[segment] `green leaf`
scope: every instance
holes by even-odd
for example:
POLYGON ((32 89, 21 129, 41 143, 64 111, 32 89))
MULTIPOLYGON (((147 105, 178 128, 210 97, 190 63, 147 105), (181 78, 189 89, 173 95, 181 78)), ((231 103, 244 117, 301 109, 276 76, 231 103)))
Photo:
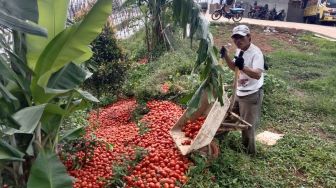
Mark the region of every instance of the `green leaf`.
POLYGON ((31 170, 28 181, 27 188, 71 188, 72 186, 72 179, 68 174, 65 167, 61 162, 55 153, 53 153, 49 151, 43 152, 44 151, 40 152, 36 160, 33 164, 31 170))
POLYGON ((15 82, 20 86, 23 91, 26 90, 23 82, 13 70, 2 56, 0 56, 0 75, 2 75, 5 80, 10 80, 15 82))
POLYGON ((57 93, 55 94, 65 93, 80 86, 88 77, 92 75, 92 73, 90 73, 73 63, 70 63, 57 72, 55 73, 51 76, 46 88, 45 89, 47 93, 57 93))
POLYGON ((107 143, 105 143, 106 147, 107 152, 108 151, 112 151, 114 147, 114 145, 110 143, 105 142, 107 143))
POLYGON ((16 68, 18 68, 22 76, 23 75, 24 75, 28 73, 28 74, 32 75, 35 73, 27 66, 26 62, 23 61, 25 60, 23 60, 16 54, 11 50, 7 48, 5 48, 5 49, 8 54, 13 59, 15 59, 15 61, 10 61, 15 64, 16 68))
POLYGON ((197 68, 200 64, 204 62, 208 56, 207 57, 208 53, 208 45, 207 40, 203 39, 200 42, 199 47, 197 51, 198 55, 196 62, 195 68, 197 68))
POLYGON ((23 0, 9 0, 11 1, 5 0, 0 0, 0 6, 3 11, 7 14, 15 17, 19 19, 24 20, 26 19, 31 21, 37 23, 38 19, 38 17, 37 0, 25 0, 24 4, 22 1, 23 0))
MULTIPOLYGON (((4 92, 10 92, 11 97, 7 98, 7 101, 0 91, 0 118, 4 118, 5 119, 10 120, 12 119, 7 119, 13 114, 21 108, 20 105, 25 102, 20 103, 22 102, 19 100, 24 98, 23 95, 21 95, 20 91, 17 91, 17 86, 13 81, 9 81, 5 87, 4 92), (11 100, 12 97, 14 97, 18 100, 11 100)), ((12 124, 9 122, 7 122, 11 124, 4 124, 7 126, 15 128, 20 128, 16 123, 12 124)))
POLYGON ((187 105, 185 104, 189 103, 187 102, 190 101, 194 94, 194 92, 192 93, 190 93, 186 95, 179 100, 179 103, 187 105))
POLYGON ((15 133, 23 133, 32 134, 35 129, 41 118, 46 105, 37 105, 39 106, 28 107, 24 108, 12 115, 13 120, 15 120, 20 126, 20 130, 9 128, 4 131, 4 133, 8 135, 12 135, 15 133))
POLYGON ((62 116, 66 114, 66 111, 62 108, 59 106, 55 104, 48 103, 46 106, 46 107, 44 112, 52 114, 62 115, 62 116))
POLYGON ((209 64, 206 64, 204 69, 201 71, 200 75, 200 79, 203 80, 204 80, 208 77, 211 70, 211 64, 207 63, 209 64))
POLYGON ((0 9, 0 25, 3 25, 12 29, 18 31, 31 34, 34 35, 42 36, 46 37, 47 35, 47 30, 30 21, 26 20, 26 21, 19 19, 13 16, 7 14, 7 13, 0 9))
POLYGON ((190 117, 193 113, 197 111, 197 110, 200 106, 200 101, 205 84, 206 86, 207 80, 204 80, 200 86, 194 94, 191 100, 189 101, 187 111, 187 117, 190 117))
POLYGON ((210 104, 210 103, 215 101, 215 99, 213 95, 213 87, 211 83, 210 82, 206 88, 207 94, 208 103, 210 104))
POLYGON ((84 135, 85 133, 84 127, 80 127, 70 130, 66 131, 62 137, 61 136, 60 141, 65 140, 63 139, 68 140, 73 140, 78 138, 79 137, 84 135))
POLYGON ((107 18, 111 12, 111 0, 98 0, 91 10, 87 15, 82 22, 78 23, 58 34, 46 47, 40 56, 38 60, 34 71, 35 71, 36 75, 33 79, 32 84, 32 91, 33 97, 37 103, 42 103, 46 102, 51 98, 48 96, 44 93, 43 88, 47 86, 48 81, 52 74, 56 72, 69 63, 85 54, 87 51, 87 47, 96 37, 101 31, 102 26, 105 24, 107 18))
POLYGON ((206 40, 208 38, 209 30, 209 24, 210 24, 206 17, 202 15, 203 16, 199 16, 199 22, 195 35, 195 39, 202 39, 206 40))
POLYGON ((100 101, 95 97, 93 95, 86 91, 83 91, 79 89, 75 90, 85 99, 93 102, 99 103, 100 101))
POLYGON ((43 50, 52 39, 58 34, 63 31, 66 25, 66 18, 69 0, 38 0, 38 9, 39 15, 38 24, 48 30, 48 38, 43 38, 30 35, 27 35, 27 58, 28 66, 32 69, 34 69, 36 65, 38 59, 43 50))
POLYGON ((210 49, 209 49, 208 53, 211 59, 211 62, 213 63, 211 63, 213 66, 218 65, 218 61, 216 53, 212 50, 214 49, 212 48, 210 49))
POLYGON ((57 132, 58 128, 60 125, 61 120, 63 116, 67 115, 67 113, 64 109, 59 106, 55 104, 49 104, 51 103, 47 104, 42 117, 41 119, 42 127, 43 131, 49 134, 53 134, 57 132))
POLYGON ((87 100, 79 99, 80 100, 73 101, 70 105, 68 109, 68 113, 70 113, 74 112, 78 110, 84 109, 90 107, 91 103, 90 104, 87 100))
POLYGON ((4 160, 19 161, 24 161, 23 156, 25 155, 17 149, 7 143, 2 140, 0 140, 0 160, 4 160))
POLYGON ((89 48, 87 48, 85 53, 83 54, 85 55, 83 55, 78 58, 77 58, 72 61, 76 64, 80 64, 88 60, 92 57, 93 53, 91 49, 89 48))
POLYGON ((7 118, 7 117, 11 110, 12 112, 14 109, 13 105, 9 105, 9 103, 4 100, 4 99, 0 97, 0 106, 3 108, 0 108, 0 118, 3 119, 7 118))
POLYGON ((43 131, 49 135, 55 136, 57 131, 59 128, 61 124, 62 116, 58 114, 46 113, 48 112, 44 113, 42 118, 41 119, 41 126, 43 131))
POLYGON ((0 98, 3 97, 4 97, 5 101, 8 102, 17 101, 18 99, 10 93, 4 85, 0 82, 0 94, 1 92, 0 98))

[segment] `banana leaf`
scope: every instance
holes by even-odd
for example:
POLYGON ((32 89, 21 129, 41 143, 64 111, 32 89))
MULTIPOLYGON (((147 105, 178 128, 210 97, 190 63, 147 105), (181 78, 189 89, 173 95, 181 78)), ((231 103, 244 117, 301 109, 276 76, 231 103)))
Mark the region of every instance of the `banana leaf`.
POLYGON ((27 35, 27 54, 26 54, 28 65, 31 69, 34 69, 38 59, 43 50, 52 39, 57 35, 65 29, 66 23, 67 7, 68 9, 69 0, 38 0, 38 9, 39 15, 38 24, 42 27, 46 28, 48 31, 48 38, 43 38, 31 35, 27 35))
POLYGON ((37 0, 25 0, 24 4, 22 1, 23 0, 9 0, 11 1, 5 0, 0 0, 0 6, 3 11, 7 14, 15 17, 22 20, 26 20, 26 19, 31 21, 37 23, 38 19, 39 14, 38 16, 37 0))
POLYGON ((73 179, 68 174, 65 167, 61 162, 55 153, 54 153, 50 151, 43 152, 44 151, 40 152, 36 160, 33 164, 30 173, 28 181, 27 188, 71 188, 73 179))
POLYGON ((60 141, 65 140, 73 140, 78 138, 79 137, 84 135, 85 133, 84 127, 79 127, 77 128, 76 128, 66 131, 62 137, 61 136, 60 141))
POLYGON ((88 46, 96 37, 101 31, 102 26, 105 24, 107 18, 111 12, 111 0, 99 0, 92 8, 90 12, 86 16, 83 21, 72 26, 66 29, 57 35, 46 47, 43 51, 38 59, 35 69, 34 68, 35 75, 33 79, 31 88, 33 97, 37 103, 43 103, 47 102, 55 96, 55 94, 46 94, 44 89, 46 89, 49 80, 52 74, 56 72, 69 63, 74 60, 84 55, 87 51, 88 46))
POLYGON ((46 105, 40 105, 36 106, 28 107, 22 109, 11 116, 19 125, 20 127, 20 129, 7 128, 3 132, 8 135, 12 135, 16 133, 21 133, 32 134, 34 131, 41 118, 46 105))
POLYGON ((24 161, 23 156, 25 155, 17 149, 7 143, 2 140, 0 140, 0 163, 2 159, 3 160, 20 161, 24 161))
POLYGON ((0 25, 3 25, 14 30, 35 35, 47 37, 47 31, 46 29, 41 27, 35 23, 27 20, 22 20, 13 16, 8 14, 2 10, 0 8, 0 25))
POLYGON ((46 89, 45 89, 47 93, 64 93, 69 91, 78 87, 88 78, 93 74, 91 73, 86 71, 80 67, 73 63, 70 63, 62 68, 62 69, 55 73, 51 76, 47 85, 46 89))

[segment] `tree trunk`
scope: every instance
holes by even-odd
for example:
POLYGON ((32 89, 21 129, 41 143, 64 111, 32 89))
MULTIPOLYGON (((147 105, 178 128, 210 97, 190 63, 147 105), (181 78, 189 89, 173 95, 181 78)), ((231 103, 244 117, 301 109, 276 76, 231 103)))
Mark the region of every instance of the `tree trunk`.
POLYGON ((145 16, 145 28, 146 36, 147 50, 148 54, 149 54, 151 50, 151 46, 150 43, 151 45, 149 38, 149 30, 147 16, 145 16))
POLYGON ((153 23, 152 27, 153 33, 153 46, 154 48, 160 45, 161 44, 163 44, 164 40, 162 32, 161 21, 161 9, 162 1, 158 0, 160 1, 154 1, 156 2, 152 5, 153 9, 152 11, 153 13, 153 23))
MULTIPOLYGON (((24 181, 23 170, 22 162, 13 162, 13 168, 14 174, 13 172, 14 178, 14 182, 15 180, 16 185, 24 185, 22 184, 26 181, 24 181)), ((10 138, 10 145, 16 148, 17 148, 16 140, 14 135, 11 135, 10 138)))

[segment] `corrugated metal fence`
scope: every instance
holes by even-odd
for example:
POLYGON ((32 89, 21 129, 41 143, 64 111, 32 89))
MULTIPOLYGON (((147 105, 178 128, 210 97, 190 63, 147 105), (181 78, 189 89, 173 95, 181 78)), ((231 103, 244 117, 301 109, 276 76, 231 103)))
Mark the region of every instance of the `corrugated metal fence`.
MULTIPOLYGON (((112 9, 112 13, 109 18, 108 21, 115 27, 116 31, 116 37, 120 39, 126 38, 130 36, 143 27, 142 14, 140 10, 137 6, 125 7, 123 6, 124 0, 113 0, 112 9)), ((68 10, 68 19, 72 21, 74 20, 75 16, 79 11, 88 9, 97 1, 95 0, 71 0, 70 3, 68 10)))

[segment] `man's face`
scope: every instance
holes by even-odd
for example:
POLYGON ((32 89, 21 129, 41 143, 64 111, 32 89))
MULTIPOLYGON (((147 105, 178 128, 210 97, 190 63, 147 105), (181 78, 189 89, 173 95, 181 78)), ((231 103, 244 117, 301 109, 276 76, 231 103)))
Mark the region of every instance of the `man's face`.
POLYGON ((250 43, 250 35, 243 36, 241 35, 235 35, 233 36, 232 37, 233 41, 237 47, 237 48, 245 50, 249 47, 250 43))

